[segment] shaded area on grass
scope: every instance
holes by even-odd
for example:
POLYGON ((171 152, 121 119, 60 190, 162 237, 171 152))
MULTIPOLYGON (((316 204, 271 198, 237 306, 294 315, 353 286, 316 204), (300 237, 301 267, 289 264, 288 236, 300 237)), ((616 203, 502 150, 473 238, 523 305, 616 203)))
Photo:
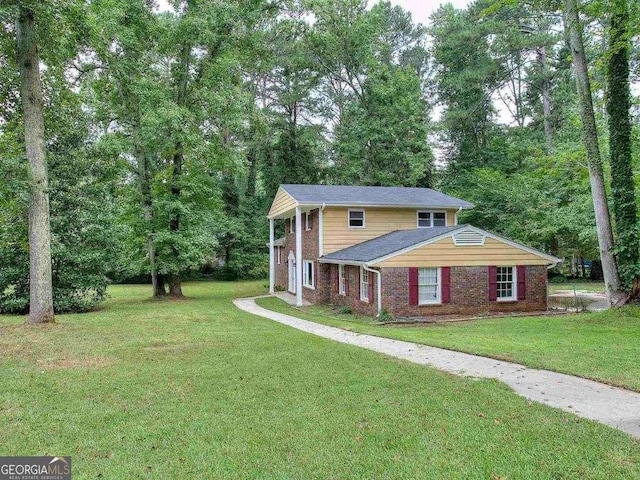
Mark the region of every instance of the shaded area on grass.
POLYGON ((393 325, 378 325, 372 317, 339 314, 326 306, 292 307, 275 298, 263 298, 256 301, 259 305, 272 310, 348 330, 487 356, 529 366, 571 374, 634 390, 640 390, 640 307, 632 305, 623 308, 591 313, 556 316, 516 317, 487 318, 461 322, 407 326, 393 325))
POLYGON ((309 335, 235 309, 230 299, 264 292, 264 282, 202 283, 184 285, 191 302, 146 302, 148 287, 112 286, 112 296, 102 311, 58 318, 59 324, 48 330, 18 326, 21 317, 0 317, 0 367, 3 373, 3 389, 0 398, 1 455, 27 455, 58 451, 73 456, 75 477, 80 478, 486 478, 631 478, 640 476, 640 455, 636 442, 621 432, 523 399, 496 381, 472 381, 309 335), (82 358, 113 358, 113 364, 77 366, 43 371, 38 361, 82 358))

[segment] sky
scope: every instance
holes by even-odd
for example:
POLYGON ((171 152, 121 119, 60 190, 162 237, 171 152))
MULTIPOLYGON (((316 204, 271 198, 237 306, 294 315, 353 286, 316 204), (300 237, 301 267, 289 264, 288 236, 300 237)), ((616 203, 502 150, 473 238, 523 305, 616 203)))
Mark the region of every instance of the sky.
POLYGON ((412 13, 413 20, 426 26, 429 22, 429 17, 433 11, 434 11, 442 4, 449 3, 458 8, 464 7, 471 2, 468 0, 451 0, 447 1, 435 0, 390 0, 392 4, 401 6, 406 10, 412 13))
MULTIPOLYGON (((390 0, 393 5, 398 5, 402 7, 406 10, 412 13, 413 19, 415 22, 427 25, 429 21, 429 17, 441 4, 450 3, 459 8, 465 7, 471 0, 451 0, 447 1, 437 0, 390 0)), ((168 10, 168 0, 157 0, 161 10, 168 10)), ((371 5, 378 2, 370 0, 371 5)))

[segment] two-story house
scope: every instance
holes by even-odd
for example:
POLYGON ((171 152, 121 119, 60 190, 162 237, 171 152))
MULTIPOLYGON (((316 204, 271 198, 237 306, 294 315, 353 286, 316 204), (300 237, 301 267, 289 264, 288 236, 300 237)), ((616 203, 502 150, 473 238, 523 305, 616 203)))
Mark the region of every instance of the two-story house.
POLYGON ((558 258, 470 225, 458 225, 458 212, 474 205, 428 188, 309 185, 280 185, 268 215, 270 226, 270 292, 283 288, 296 296, 296 303, 301 306, 304 301, 350 306, 354 311, 375 316, 384 310, 394 315, 419 316, 442 314, 469 314, 492 311, 524 311, 547 310, 547 268, 560 262, 558 258), (275 221, 285 222, 285 237, 274 239, 275 221))

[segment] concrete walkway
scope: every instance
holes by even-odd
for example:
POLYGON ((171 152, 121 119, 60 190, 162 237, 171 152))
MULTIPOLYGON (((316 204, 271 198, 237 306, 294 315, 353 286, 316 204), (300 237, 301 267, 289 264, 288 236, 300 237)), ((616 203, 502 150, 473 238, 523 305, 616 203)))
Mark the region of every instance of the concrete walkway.
POLYGON ((640 438, 640 394, 573 376, 542 370, 532 369, 521 365, 474 355, 402 341, 355 333, 333 327, 323 325, 268 310, 258 306, 252 298, 234 299, 234 304, 242 310, 292 327, 319 336, 343 343, 354 345, 418 364, 430 366, 456 375, 497 379, 507 384, 519 394, 529 399, 609 425, 640 438))

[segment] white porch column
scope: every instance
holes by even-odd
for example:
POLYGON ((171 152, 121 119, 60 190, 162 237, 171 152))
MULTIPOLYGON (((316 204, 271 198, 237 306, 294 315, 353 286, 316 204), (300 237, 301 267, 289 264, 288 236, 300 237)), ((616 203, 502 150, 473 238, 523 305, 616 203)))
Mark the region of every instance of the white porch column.
POLYGON ((275 268, 274 235, 274 219, 270 217, 269 222, 269 293, 273 294, 275 290, 275 268))
POLYGON ((302 288, 303 270, 302 247, 302 219, 300 206, 297 205, 295 215, 295 226, 296 248, 296 306, 303 306, 303 295, 302 288))

